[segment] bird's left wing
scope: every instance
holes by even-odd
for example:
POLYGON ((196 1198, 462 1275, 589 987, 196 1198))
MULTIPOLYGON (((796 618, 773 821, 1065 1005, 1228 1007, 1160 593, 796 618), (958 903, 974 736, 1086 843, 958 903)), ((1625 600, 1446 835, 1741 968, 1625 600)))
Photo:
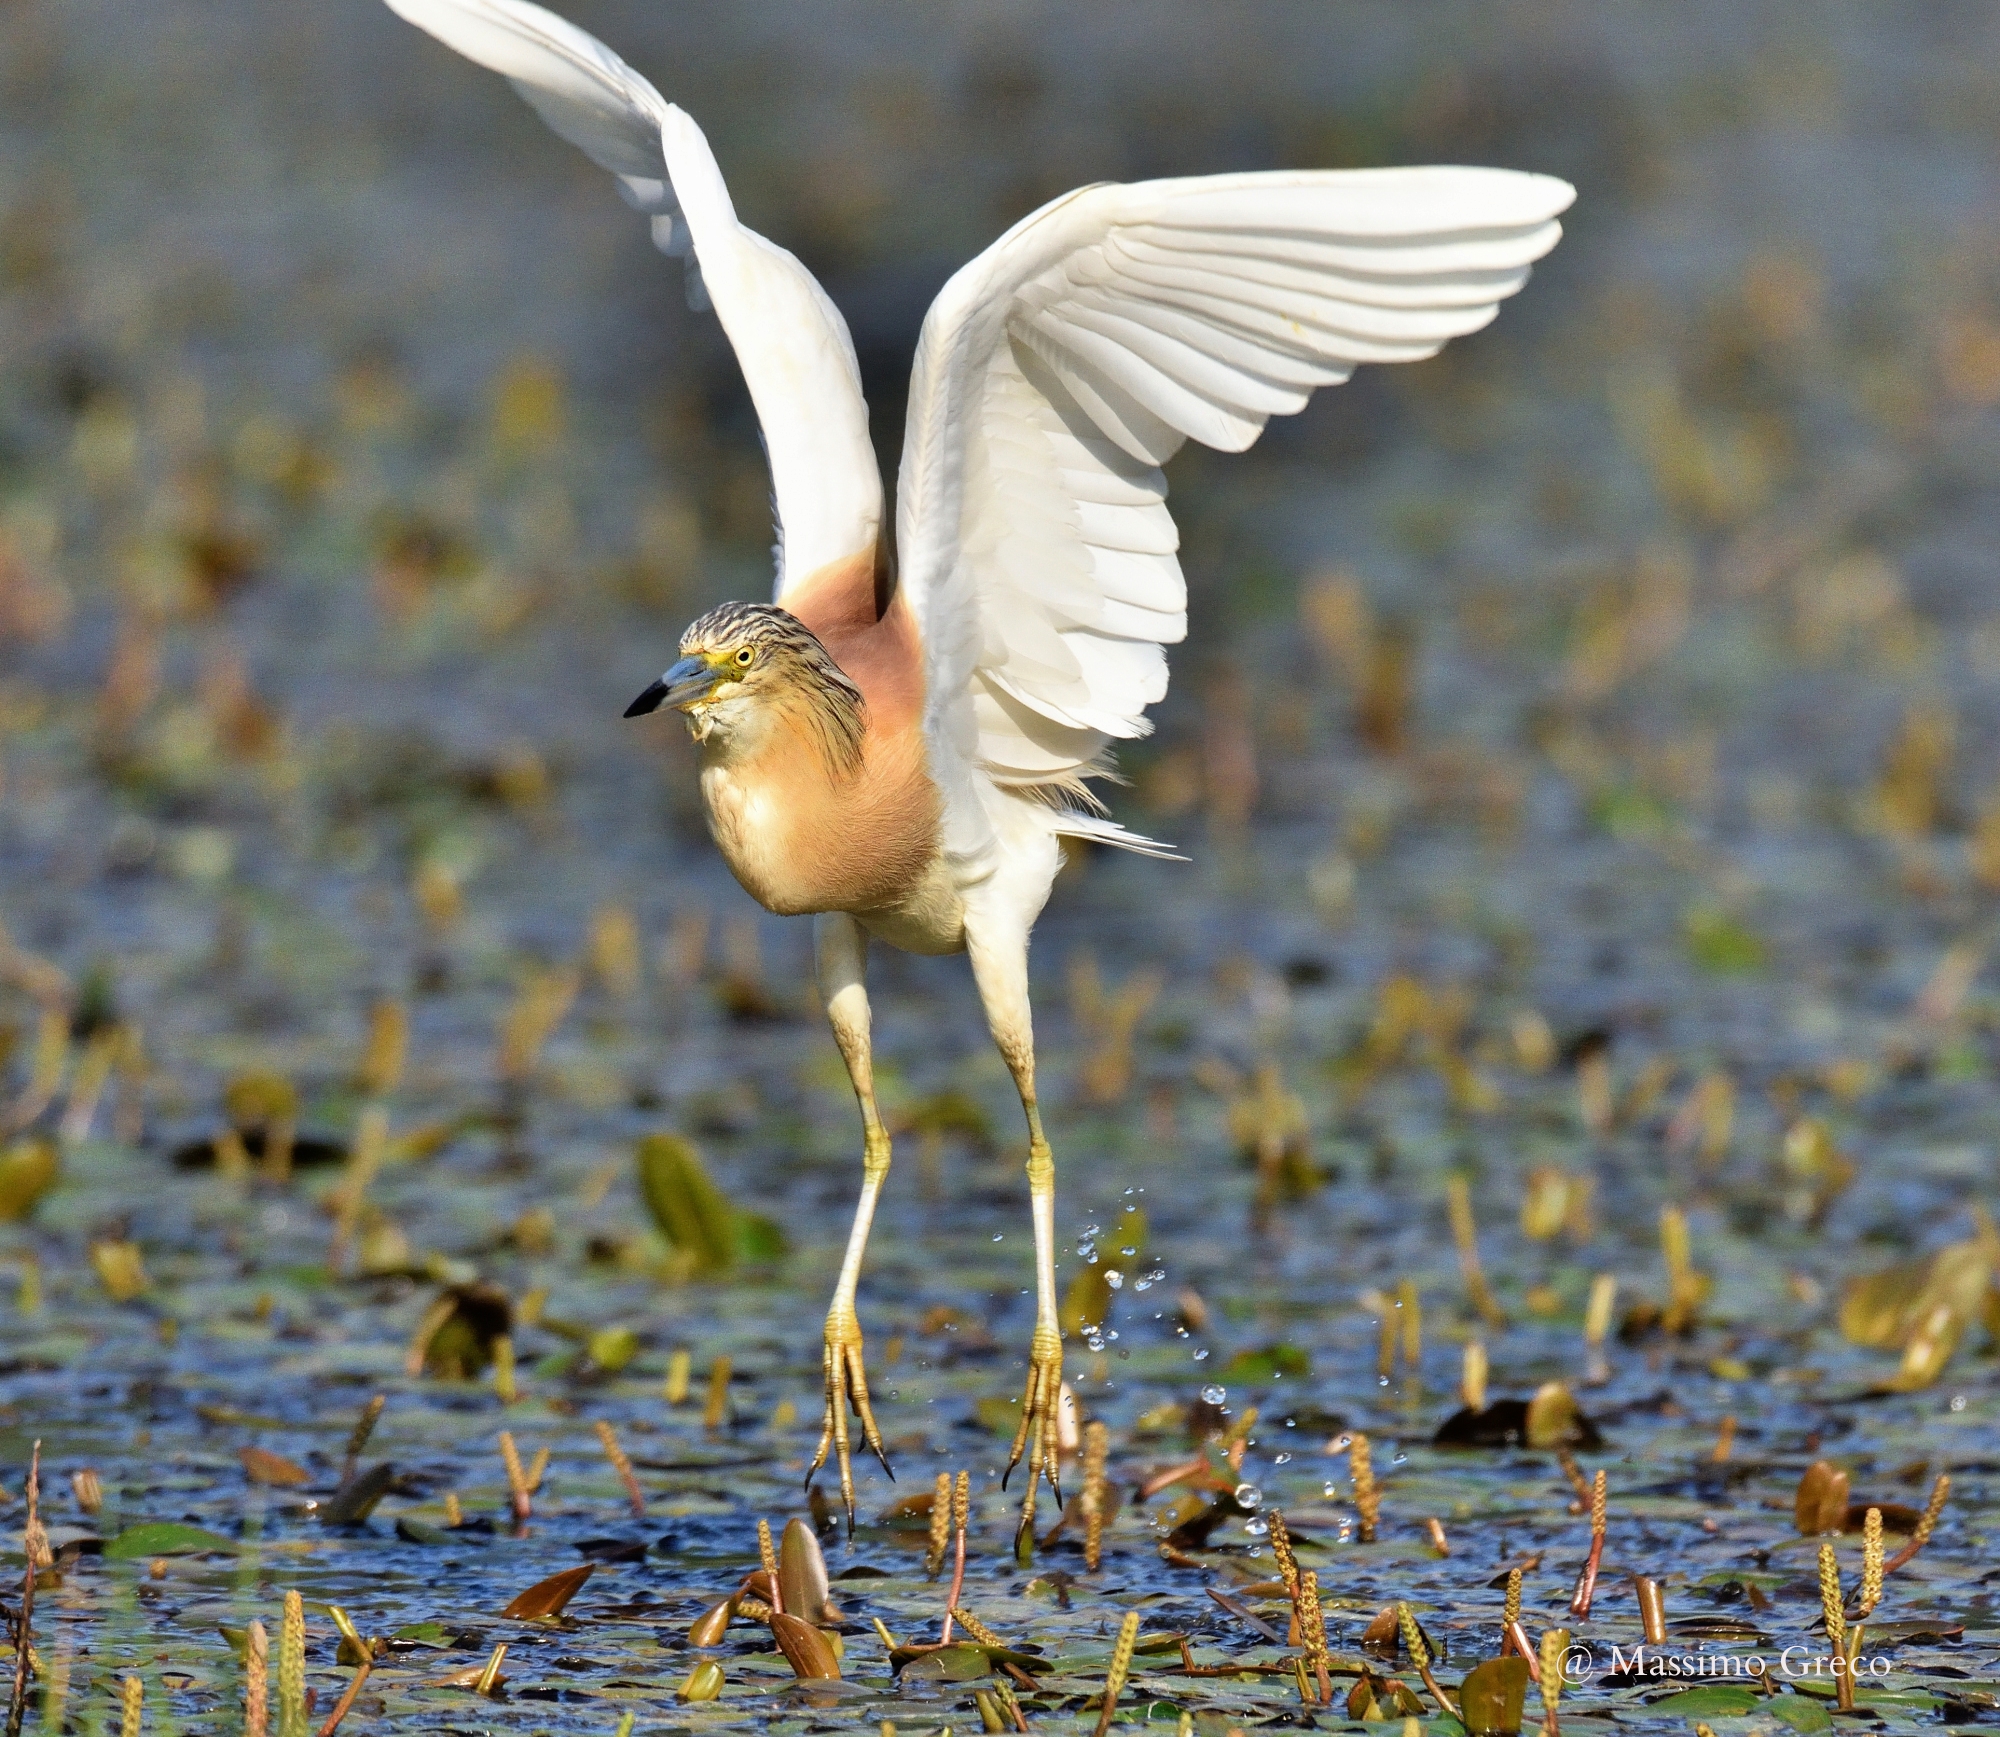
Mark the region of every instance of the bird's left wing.
MULTIPOLYGON (((1315 388, 1344 381, 1359 362, 1415 360, 1486 324, 1556 241, 1573 189, 1550 176, 1448 167, 1373 171, 1262 173, 1084 188, 1033 213, 948 282, 927 316, 914 368, 897 512, 902 578, 924 638, 931 765, 947 795, 947 848, 971 856, 987 841, 985 792, 1014 785, 1075 790, 1113 740, 1146 733, 1145 709, 1166 692, 1165 646, 1184 637, 1186 595, 1161 467, 1188 437, 1224 451, 1248 448, 1270 416, 1299 411, 1315 388)), ((1059 829, 1143 848, 1145 844, 1092 814, 1062 810, 1059 829)))
POLYGON ((690 304, 713 307, 731 341, 759 418, 772 473, 780 540, 778 593, 824 566, 874 547, 881 521, 881 489, 852 342, 845 321, 818 283, 793 255, 739 223, 718 166, 697 124, 600 41, 529 0, 386 0, 394 11, 472 61, 504 75, 553 129, 617 176, 626 201, 651 217, 654 239, 664 252, 687 260, 690 304))

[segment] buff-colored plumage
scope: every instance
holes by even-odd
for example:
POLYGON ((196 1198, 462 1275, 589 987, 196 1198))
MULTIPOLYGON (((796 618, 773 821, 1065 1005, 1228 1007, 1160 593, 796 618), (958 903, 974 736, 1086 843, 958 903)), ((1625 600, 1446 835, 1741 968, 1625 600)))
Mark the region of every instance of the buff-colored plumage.
POLYGON ((681 660, 633 705, 682 709, 703 748, 702 788, 713 834, 742 883, 773 911, 814 913, 821 990, 865 1125, 863 1187, 825 1334, 826 1417, 816 1468, 834 1453, 851 1517, 849 1407, 879 1456, 855 1303, 861 1260, 890 1150, 873 1098, 865 960, 869 937, 921 952, 964 951, 1027 1119, 1038 1307, 1015 1457, 1055 1479, 1062 1384, 1055 1283, 1054 1167, 1038 1113, 1025 955, 1069 837, 1165 855, 1100 812, 1083 788, 1117 741, 1142 736, 1166 684, 1166 648, 1186 635, 1186 597, 1162 467, 1187 438, 1233 452, 1361 363, 1414 360, 1485 324, 1555 242, 1573 190, 1550 177, 1470 168, 1244 174, 1080 189, 1029 215, 946 284, 926 319, 915 357, 897 498, 897 580, 884 563, 884 501, 853 349, 843 318, 798 260, 741 224, 700 128, 605 46, 528 0, 387 0, 403 16, 510 81, 556 130, 612 172, 664 251, 687 261, 690 301, 715 308, 741 364, 771 459, 779 537, 775 605, 734 605, 690 629, 681 660))

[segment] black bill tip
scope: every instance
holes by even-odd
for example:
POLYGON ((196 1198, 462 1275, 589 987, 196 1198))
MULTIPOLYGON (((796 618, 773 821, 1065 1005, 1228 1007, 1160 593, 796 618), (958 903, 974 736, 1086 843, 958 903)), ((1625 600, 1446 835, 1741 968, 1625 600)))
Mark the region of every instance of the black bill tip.
POLYGON ((650 714, 659 709, 669 690, 668 685, 664 680, 656 679, 626 708, 622 716, 628 719, 650 714))

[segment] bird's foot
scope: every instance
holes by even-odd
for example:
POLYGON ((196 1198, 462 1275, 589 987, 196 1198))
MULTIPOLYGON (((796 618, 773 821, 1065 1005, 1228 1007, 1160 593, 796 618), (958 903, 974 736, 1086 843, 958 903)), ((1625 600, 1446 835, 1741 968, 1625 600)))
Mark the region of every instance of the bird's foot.
POLYGON ((1059 1415, 1063 1383, 1061 1334, 1053 1324, 1038 1322, 1033 1336, 1027 1382, 1022 1405, 1022 1415, 1003 1480, 1003 1487, 1026 1451, 1029 1462, 1029 1481, 1025 1498, 1024 1521, 1032 1520, 1035 1486, 1045 1474, 1057 1502, 1061 1504, 1059 1415))
POLYGON ((860 1419, 864 1441, 893 1481, 893 1475, 872 1409, 865 1370, 862 1332, 853 1309, 836 1304, 827 1317, 824 1335, 824 1410, 822 1434, 806 1479, 808 1487, 827 1461, 830 1450, 834 1453, 850 1537, 854 1528, 855 1506, 850 1437, 850 1411, 860 1419))

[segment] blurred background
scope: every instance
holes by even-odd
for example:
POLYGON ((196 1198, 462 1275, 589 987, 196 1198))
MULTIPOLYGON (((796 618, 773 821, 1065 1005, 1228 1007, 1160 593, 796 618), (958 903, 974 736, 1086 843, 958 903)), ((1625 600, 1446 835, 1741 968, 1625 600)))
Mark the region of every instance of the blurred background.
MULTIPOLYGON (((574 11, 709 129, 745 219, 803 257, 851 320, 889 474, 915 328, 945 275, 1041 200, 1081 182, 1235 169, 1466 160, 1551 172, 1580 189, 1565 241, 1493 327, 1424 365, 1368 369, 1238 458, 1189 449, 1170 469, 1194 621, 1154 737, 1125 752, 1120 818, 1189 849, 1189 867, 1073 855, 1035 955, 1051 1069, 1110 1173, 1146 1140, 1202 1162, 1260 1067, 1301 1078, 1323 1151, 1363 1156, 1395 1220, 1431 1158, 1502 1174, 1573 1135, 1642 1228, 1662 1183, 1647 1160, 1677 1101, 1728 1082, 1752 1208, 1790 1180, 1769 1146, 1803 1113, 1937 1117, 1950 1149, 1931 1204, 1957 1204, 1993 1058, 1992 999, 1978 988, 2000 860, 2000 603, 1993 565, 2000 396, 2000 22, 1983 6, 1240 5, 681 6, 578 0, 574 11), (1568 1136, 1504 1121, 1538 1090, 1561 1098, 1568 1136), (1349 1061, 1386 1073, 1432 1054, 1388 1100, 1354 1092, 1349 1061), (1607 1056, 1617 1093, 1593 1120, 1587 1062, 1607 1056)), ((505 1186, 439 1242, 466 1248, 661 1120, 705 1130, 730 1175, 760 1179, 830 1248, 851 1182, 849 1110, 806 983, 807 928, 757 913, 703 837, 689 748, 673 721, 618 719, 702 608, 769 590, 768 482, 734 361, 606 180, 505 90, 366 0, 276 10, 244 0, 12 0, 0 9, 0 886, 17 1127, 52 1063, 36 1020, 124 1033, 125 1135, 161 1150, 212 1125, 230 1081, 279 1074, 336 1124, 351 1112, 355 1058, 394 1014, 408 1029, 410 1111, 461 1117, 468 1187, 497 1149, 505 1186), (479 1131, 494 1070, 535 1083, 531 1133, 479 1131)), ((968 1095, 997 1150, 1012 1150, 1006 1095, 960 964, 877 955, 890 1096, 908 1108, 968 1095)), ((46 1223, 115 1224, 147 1174, 112 1165, 46 1223)), ((1907 1241, 1913 1198, 1896 1195, 1866 1228, 1907 1241)), ((1179 1197, 1197 1266, 1207 1183, 1179 1197)), ((1011 1160, 981 1186, 1017 1196, 1011 1160)))
MULTIPOLYGON (((1188 448, 1169 468, 1193 620, 1153 737, 1124 751, 1118 818, 1189 852, 1185 866, 1073 851, 1034 954, 1078 1393, 1120 1427, 1199 1380, 1286 1386, 1300 1418, 1427 1436, 1466 1341, 1490 1337, 1495 1391, 1568 1377, 1605 1273, 1637 1353, 1616 1372, 1661 1453, 1705 1453, 1725 1412, 1767 1453, 1819 1451, 1825 1374, 1927 1388, 1993 1298, 1994 1085, 2000 990, 1987 964, 2000 862, 2000 15, 1990 5, 1478 3, 571 3, 571 11, 704 124, 746 221, 801 256, 847 313, 891 476, 910 349, 946 274, 1042 200, 1083 182, 1228 170, 1462 160, 1555 173, 1579 189, 1566 239, 1491 328, 1420 365, 1367 369, 1237 457, 1188 448), (1905 1265, 1874 1312, 1834 1316, 1842 1282, 1970 1233, 1948 1294, 1905 1265), (1433 1308, 1391 1393, 1392 1294, 1433 1308)), ((136 1490, 170 1441, 193 1467, 171 1500, 221 1525, 242 1495, 225 1425, 330 1417, 388 1390, 411 1502, 478 1476, 448 1459, 506 1336, 559 1454, 578 1394, 634 1432, 657 1427, 659 1381, 720 1365, 708 1419, 769 1430, 783 1483, 686 1497, 744 1550, 748 1513, 784 1511, 818 1410, 818 1320, 857 1180, 858 1124, 808 984, 808 926, 759 913, 705 840, 691 749, 674 719, 618 717, 712 602, 769 594, 768 480, 734 361, 607 180, 494 80, 365 0, 0 0, 0 1164, 8 1464, 37 1414, 136 1490), (125 1406, 76 1408, 82 1367, 125 1406), (705 1241, 675 1207, 723 1198, 705 1241)), ((1004 1448, 1029 1322, 1017 1111, 961 962, 876 953, 877 1054, 901 1155, 862 1292, 890 1444, 928 1487, 925 1455, 1004 1448)), ((1888 1466, 1993 1413, 1984 1394, 1868 1412, 1888 1466)), ((1321 1470, 1253 1459, 1241 1476, 1351 1514, 1321 1470)), ((412 1547, 400 1596, 421 1615, 431 1579, 412 1547)), ((1460 1471, 1415 1513, 1472 1499, 1460 1471)))

